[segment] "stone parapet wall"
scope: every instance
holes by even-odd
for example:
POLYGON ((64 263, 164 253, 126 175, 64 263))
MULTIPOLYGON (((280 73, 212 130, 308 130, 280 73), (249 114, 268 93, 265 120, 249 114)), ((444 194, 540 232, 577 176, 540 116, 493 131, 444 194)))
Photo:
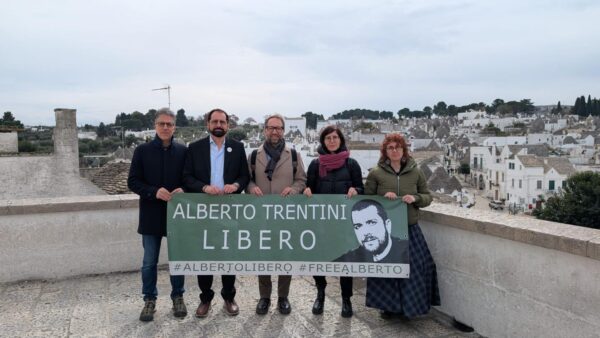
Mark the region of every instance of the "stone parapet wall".
MULTIPOLYGON (((138 211, 138 195, 124 195, 120 196, 92 196, 14 200, 0 200, 0 282, 8 282, 32 279, 55 279, 80 275, 138 270, 141 266, 142 254, 141 236, 137 233, 138 211)), ((167 248, 165 239, 161 262, 167 262, 167 248)))
POLYGON ((17 132, 0 132, 0 153, 17 153, 18 151, 18 136, 17 132))
POLYGON ((437 265, 442 301, 441 311, 474 328, 480 335, 492 337, 597 337, 600 327, 600 234, 599 230, 486 211, 460 209, 445 205, 435 204, 422 211, 420 223, 437 265))
MULTIPOLYGON (((457 208, 441 204, 434 204, 421 211, 421 226, 437 264, 442 302, 441 311, 472 327, 483 336, 499 337, 596 337, 600 329, 600 231, 493 212, 457 208)), ((88 274, 138 270, 141 264, 142 250, 140 237, 137 233, 138 195, 113 195, 19 200, 0 200, 0 276, 0 283, 29 279, 53 279, 88 274)), ((160 260, 166 264, 166 240, 160 260)))

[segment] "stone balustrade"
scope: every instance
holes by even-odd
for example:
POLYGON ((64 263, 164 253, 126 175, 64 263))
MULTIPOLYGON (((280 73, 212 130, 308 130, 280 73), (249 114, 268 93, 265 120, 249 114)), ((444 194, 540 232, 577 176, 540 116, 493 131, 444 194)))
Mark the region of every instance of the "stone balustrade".
MULTIPOLYGON (((501 213, 458 208, 442 204, 434 204, 421 211, 421 225, 437 264, 442 300, 441 311, 474 328, 479 334, 492 337, 538 336, 549 337, 596 337, 600 328, 600 231, 501 213)), ((137 233, 138 199, 137 195, 114 195, 14 200, 0 200, 0 282, 10 282, 27 279, 53 279, 88 274, 139 270, 142 253, 140 237, 137 233)), ((166 250, 162 250, 161 262, 166 262, 166 250)))

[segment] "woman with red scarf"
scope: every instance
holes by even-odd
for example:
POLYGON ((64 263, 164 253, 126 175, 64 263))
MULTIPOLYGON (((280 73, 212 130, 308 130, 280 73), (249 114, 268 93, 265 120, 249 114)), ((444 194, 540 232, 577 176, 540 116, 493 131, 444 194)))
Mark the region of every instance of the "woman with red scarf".
MULTIPOLYGON (((320 138, 320 145, 318 149, 319 157, 311 162, 307 171, 307 187, 304 191, 305 195, 309 197, 313 194, 346 194, 348 198, 358 194, 363 194, 364 188, 361 169, 357 161, 349 157, 350 153, 346 148, 344 134, 335 126, 328 126, 321 131, 320 138)), ((350 298, 352 294, 352 277, 340 277, 340 281, 342 296, 342 304, 341 317, 351 317, 353 313, 350 298)), ((314 276, 317 289, 317 295, 311 312, 316 315, 323 313, 325 296, 326 280, 324 276, 314 276)))

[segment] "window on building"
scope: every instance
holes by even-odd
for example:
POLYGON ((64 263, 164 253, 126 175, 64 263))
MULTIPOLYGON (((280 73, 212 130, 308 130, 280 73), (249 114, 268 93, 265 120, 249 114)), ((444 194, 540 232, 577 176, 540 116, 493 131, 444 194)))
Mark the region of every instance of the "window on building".
POLYGON ((542 189, 542 182, 541 180, 537 180, 537 189, 540 190, 542 189))
POLYGON ((502 176, 502 182, 504 182, 505 181, 504 174, 503 172, 501 178, 502 176))
POLYGON ((515 181, 516 180, 512 179, 511 187, 514 188, 515 184, 514 186, 515 181))
POLYGON ((566 188, 566 180, 561 182, 563 183, 561 185, 563 189, 566 188))
POLYGON ((550 180, 549 183, 549 188, 547 188, 551 191, 554 191, 555 189, 555 182, 554 180, 550 180))
POLYGON ((477 169, 478 159, 477 157, 474 157, 473 161, 473 165, 474 169, 477 169))
POLYGON ((519 188, 522 188, 522 181, 523 180, 519 179, 519 188))
POLYGON ((509 162, 509 168, 510 170, 514 170, 515 168, 515 164, 511 162, 510 164, 509 162))

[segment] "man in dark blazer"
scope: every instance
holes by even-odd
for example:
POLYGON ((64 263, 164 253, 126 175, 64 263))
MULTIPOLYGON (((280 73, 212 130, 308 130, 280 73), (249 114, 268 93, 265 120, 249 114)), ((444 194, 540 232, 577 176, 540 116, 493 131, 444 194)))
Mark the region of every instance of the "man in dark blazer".
POLYGON ((336 262, 368 262, 391 263, 409 263, 408 240, 403 240, 391 236, 391 228, 392 224, 384 208, 379 202, 369 199, 357 201, 352 208, 352 222, 359 245, 356 249, 351 250, 334 260, 336 262))
MULTIPOLYGON (((190 192, 205 193, 211 195, 218 195, 240 193, 247 187, 249 179, 249 170, 243 143, 225 138, 229 127, 229 115, 221 109, 213 109, 206 115, 207 128, 210 135, 189 145, 183 172, 184 190, 190 192)), ((196 313, 196 317, 207 317, 214 294, 212 289, 213 275, 199 275, 197 279, 201 291, 200 298, 201 302, 198 307, 196 313)), ((235 281, 235 275, 223 275, 221 294, 224 300, 224 308, 227 315, 236 316, 239 312, 239 308, 234 299, 236 292, 234 285, 235 281)))
MULTIPOLYGON (((162 239, 166 234, 167 203, 175 193, 183 192, 182 172, 185 160, 186 152, 186 146, 174 142, 173 137, 175 129, 175 114, 167 108, 162 108, 156 113, 155 124, 156 135, 153 141, 140 145, 135 149, 130 168, 128 180, 129 189, 140 196, 138 233, 142 235, 144 253, 141 271, 145 305, 140 316, 140 321, 153 321, 157 295, 157 267, 162 239)), ((184 276, 171 276, 171 296, 173 303, 173 310, 175 317, 186 317, 187 311, 183 300, 184 286, 184 276)))

